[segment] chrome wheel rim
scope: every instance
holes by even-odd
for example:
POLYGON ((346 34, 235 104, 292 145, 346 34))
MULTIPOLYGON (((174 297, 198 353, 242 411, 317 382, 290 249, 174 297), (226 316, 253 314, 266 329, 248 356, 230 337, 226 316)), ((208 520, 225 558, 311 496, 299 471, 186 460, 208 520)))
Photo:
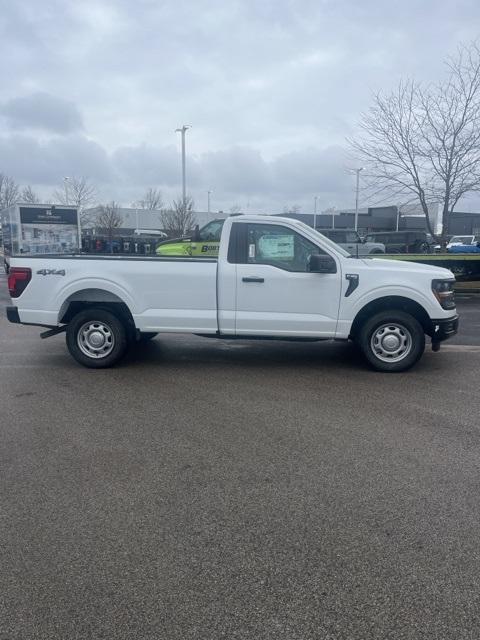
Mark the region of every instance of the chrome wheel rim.
POLYGON ((82 353, 88 357, 96 359, 103 358, 109 355, 113 350, 115 343, 114 335, 110 327, 103 322, 95 321, 89 321, 81 326, 77 334, 77 344, 82 353))
POLYGON ((370 342, 371 350, 378 359, 384 362, 399 362, 408 356, 412 349, 413 342, 410 331, 403 325, 395 322, 381 325, 375 329, 370 342))

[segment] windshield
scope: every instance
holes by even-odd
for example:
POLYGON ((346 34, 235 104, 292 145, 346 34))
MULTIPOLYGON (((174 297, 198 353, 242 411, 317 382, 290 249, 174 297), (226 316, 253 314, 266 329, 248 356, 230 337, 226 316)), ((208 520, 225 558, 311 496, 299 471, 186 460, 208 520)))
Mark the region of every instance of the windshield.
POLYGON ((453 236, 450 241, 452 243, 456 243, 469 244, 473 241, 473 236, 453 236))
POLYGON ((346 242, 349 243, 359 243, 360 240, 357 232, 353 231, 350 231, 346 232, 346 242))
POLYGON ((216 220, 211 222, 206 225, 200 230, 199 235, 201 241, 220 241, 221 233, 225 220, 216 220))
POLYGON ((297 224, 307 231, 314 234, 320 238, 322 242, 335 252, 345 257, 352 257, 350 253, 318 231, 307 225, 301 222, 297 221, 297 224))

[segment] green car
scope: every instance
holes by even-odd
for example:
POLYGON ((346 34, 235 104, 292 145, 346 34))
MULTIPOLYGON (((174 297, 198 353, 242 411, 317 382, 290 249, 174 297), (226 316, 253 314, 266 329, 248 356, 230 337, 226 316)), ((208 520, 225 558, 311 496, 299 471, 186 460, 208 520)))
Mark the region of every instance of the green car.
POLYGON ((164 241, 158 244, 156 250, 156 254, 160 256, 182 256, 201 257, 218 256, 221 234, 224 222, 224 218, 220 220, 213 220, 200 229, 197 228, 192 236, 183 237, 164 241))

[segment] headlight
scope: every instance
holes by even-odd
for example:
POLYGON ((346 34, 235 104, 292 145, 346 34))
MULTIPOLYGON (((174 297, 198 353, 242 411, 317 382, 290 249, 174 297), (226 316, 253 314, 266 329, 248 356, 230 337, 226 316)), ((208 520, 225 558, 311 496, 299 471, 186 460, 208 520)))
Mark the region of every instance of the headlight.
POLYGON ((432 281, 432 290, 435 296, 443 309, 447 310, 454 309, 456 305, 455 302, 455 298, 453 288, 455 280, 438 280, 436 279, 432 281))

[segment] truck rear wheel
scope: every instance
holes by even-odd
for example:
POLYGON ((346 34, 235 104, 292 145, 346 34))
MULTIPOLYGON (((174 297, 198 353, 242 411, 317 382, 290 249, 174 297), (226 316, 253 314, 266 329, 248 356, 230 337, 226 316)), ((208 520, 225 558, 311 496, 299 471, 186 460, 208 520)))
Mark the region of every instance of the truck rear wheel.
POLYGON ((359 332, 358 339, 359 346, 370 365, 376 370, 386 372, 399 372, 407 370, 419 360, 425 350, 425 336, 423 328, 416 318, 409 314, 401 311, 393 310, 378 313, 367 320, 362 326, 359 332))
POLYGON ((102 308, 93 307, 80 312, 72 318, 67 327, 66 334, 66 341, 69 352, 80 364, 92 368, 109 368, 119 361, 124 354, 128 345, 126 328, 119 318, 109 311, 102 308))

